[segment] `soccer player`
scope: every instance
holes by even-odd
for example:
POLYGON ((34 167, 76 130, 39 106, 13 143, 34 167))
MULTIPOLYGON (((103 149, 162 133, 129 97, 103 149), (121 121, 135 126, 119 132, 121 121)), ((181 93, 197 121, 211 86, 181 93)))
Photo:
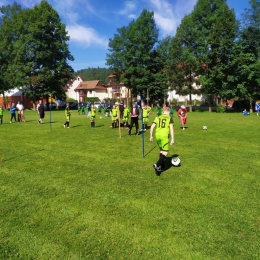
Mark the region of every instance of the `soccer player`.
POLYGON ((178 116, 180 120, 182 127, 183 130, 185 130, 185 126, 184 126, 187 122, 187 111, 185 106, 183 104, 180 109, 178 111, 178 116))
POLYGON ((162 113, 162 109, 159 103, 157 103, 157 114, 159 117, 162 113))
POLYGON ((174 110, 173 105, 170 105, 170 117, 173 118, 174 112, 174 110))
POLYGON ((84 104, 82 104, 81 109, 82 115, 85 115, 85 109, 84 104))
POLYGON ((0 106, 0 122, 2 125, 3 121, 3 114, 4 110, 2 106, 0 106))
POLYGON ((69 107, 69 103, 66 103, 65 112, 66 121, 64 125, 64 128, 71 128, 69 127, 70 121, 71 112, 69 107))
POLYGON ((128 128, 129 115, 130 111, 126 104, 124 105, 123 120, 123 124, 125 128, 128 128))
POLYGON ((91 104, 90 109, 90 114, 91 118, 90 116, 91 124, 91 128, 95 128, 95 120, 96 110, 93 104, 91 104))
POLYGON ((245 108, 242 113, 243 113, 244 117, 245 116, 251 115, 250 114, 245 108))
POLYGON ((143 118, 143 123, 144 127, 143 131, 146 131, 147 130, 148 122, 149 124, 149 119, 150 111, 151 111, 147 105, 148 104, 143 104, 142 108, 143 116, 142 114, 143 118))
POLYGON ((102 107, 101 102, 98 106, 98 114, 101 114, 102 112, 102 107))
POLYGON ((259 116, 260 110, 260 101, 257 101, 255 105, 255 110, 257 114, 257 116, 259 116))
POLYGON ((163 112, 161 116, 156 117, 154 121, 151 126, 150 133, 150 139, 151 143, 154 140, 153 135, 154 130, 156 127, 155 133, 155 137, 157 144, 160 148, 159 159, 157 163, 153 164, 153 167, 157 176, 160 176, 161 173, 164 169, 164 160, 165 160, 169 150, 169 133, 171 136, 170 146, 174 144, 174 133, 173 120, 170 116, 170 109, 167 107, 163 107, 163 112))
POLYGON ((116 128, 117 122, 117 117, 118 109, 115 104, 114 106, 113 104, 112 112, 111 110, 112 124, 112 128, 116 128))
MULTIPOLYGON (((78 115, 80 115, 81 111, 81 107, 79 102, 78 104, 77 111, 78 111, 78 115)), ((84 104, 83 103, 83 105, 84 105, 84 104)))

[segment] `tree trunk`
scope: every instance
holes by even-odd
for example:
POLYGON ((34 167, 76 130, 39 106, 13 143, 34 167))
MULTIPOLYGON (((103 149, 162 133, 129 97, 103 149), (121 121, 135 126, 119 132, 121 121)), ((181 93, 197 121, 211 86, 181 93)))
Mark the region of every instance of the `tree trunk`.
POLYGON ((209 110, 209 112, 212 112, 212 96, 210 96, 212 95, 208 96, 209 110))
POLYGON ((253 108, 252 101, 252 97, 251 95, 249 99, 250 101, 250 113, 253 113, 253 108))

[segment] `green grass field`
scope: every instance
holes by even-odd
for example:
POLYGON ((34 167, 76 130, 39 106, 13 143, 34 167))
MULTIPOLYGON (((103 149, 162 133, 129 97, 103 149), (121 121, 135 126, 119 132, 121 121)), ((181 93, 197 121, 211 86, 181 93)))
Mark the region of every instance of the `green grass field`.
MULTIPOLYGON (((49 112, 47 112, 43 125, 37 124, 38 114, 34 111, 25 111, 27 123, 9 123, 9 111, 4 112, 4 124, 0 126, 1 141, 0 146, 1 157, 0 170, 0 259, 168 259, 202 260, 211 259, 260 259, 260 205, 259 201, 260 149, 260 117, 253 115, 246 117, 239 113, 224 113, 194 112, 188 114, 187 130, 183 131, 175 114, 175 143, 171 148, 166 163, 168 169, 159 177, 155 175, 152 165, 157 161, 159 151, 155 142, 149 142, 149 131, 145 132, 144 159, 142 155, 142 136, 127 136, 127 130, 122 129, 122 138, 119 138, 118 129, 109 129, 111 121, 102 114, 102 119, 97 116, 95 129, 90 129, 90 119, 73 111, 70 129, 64 129, 65 116, 63 111, 53 111, 51 129, 49 112), (181 160, 181 167, 169 167, 172 154, 177 154, 181 160), (204 124, 208 126, 208 130, 201 130, 204 124)), ((151 123, 156 113, 149 118, 151 123)))

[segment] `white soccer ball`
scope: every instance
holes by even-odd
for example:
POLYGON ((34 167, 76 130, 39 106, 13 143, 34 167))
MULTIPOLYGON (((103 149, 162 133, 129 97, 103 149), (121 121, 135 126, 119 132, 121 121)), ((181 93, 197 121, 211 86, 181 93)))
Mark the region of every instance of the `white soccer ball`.
POLYGON ((102 117, 99 118, 102 119, 102 117))
POLYGON ((172 158, 171 162, 173 166, 179 166, 181 162, 180 158, 178 157, 172 157, 172 158))
POLYGON ((207 126, 203 126, 203 130, 207 130, 207 126))

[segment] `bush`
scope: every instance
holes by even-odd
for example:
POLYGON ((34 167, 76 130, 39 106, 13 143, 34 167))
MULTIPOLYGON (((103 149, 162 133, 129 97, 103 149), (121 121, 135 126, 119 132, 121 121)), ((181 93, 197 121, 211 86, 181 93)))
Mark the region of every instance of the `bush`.
POLYGON ((217 113, 224 113, 226 108, 225 107, 225 106, 221 104, 217 104, 217 113))

